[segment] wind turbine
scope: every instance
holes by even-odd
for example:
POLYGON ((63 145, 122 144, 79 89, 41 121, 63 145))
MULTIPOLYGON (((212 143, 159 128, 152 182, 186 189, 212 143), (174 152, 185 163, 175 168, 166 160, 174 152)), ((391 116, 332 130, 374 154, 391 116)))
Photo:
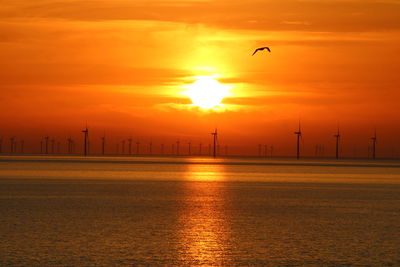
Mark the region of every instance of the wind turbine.
POLYGON ((374 136, 371 138, 372 142, 372 158, 375 159, 376 157, 376 146, 377 140, 376 131, 375 129, 374 136))
POLYGON ((176 142, 177 146, 177 154, 179 157, 179 149, 180 141, 179 140, 176 142))
POLYGON ((70 136, 67 140, 68 154, 72 154, 72 147, 73 141, 70 136))
POLYGON ((102 144, 102 155, 105 155, 105 132, 104 134, 101 138, 102 144))
POLYGON ((124 156, 125 152, 125 142, 127 141, 123 140, 121 141, 122 147, 122 153, 124 156))
POLYGON ((48 154, 48 146, 49 136, 46 136, 44 137, 45 141, 45 154, 48 154))
POLYGON ((13 137, 11 137, 10 140, 10 150, 11 154, 14 153, 14 142, 15 138, 13 137))
POLYGON ((132 138, 129 138, 128 141, 128 151, 129 155, 131 155, 132 149, 132 138))
POLYGON ((300 140, 302 137, 302 135, 300 122, 299 120, 299 126, 298 131, 294 132, 295 135, 297 135, 297 146, 296 153, 297 151, 296 156, 298 160, 300 157, 300 140))
POLYGON ((71 153, 73 154, 75 151, 75 141, 73 140, 71 140, 71 153))
POLYGON ((51 153, 54 154, 55 152, 55 142, 54 138, 52 139, 51 140, 51 153))
POLYGON ((88 152, 88 129, 86 124, 86 127, 83 131, 82 129, 82 133, 84 133, 84 156, 87 156, 88 152))
POLYGON ((138 140, 136 143, 137 149, 136 150, 136 154, 139 155, 139 147, 140 143, 138 140))
POLYGON ((213 157, 216 158, 216 146, 218 143, 218 136, 217 129, 214 129, 216 130, 212 133, 210 134, 213 135, 213 157))
POLYGON ((337 132, 334 136, 336 139, 336 159, 339 159, 339 144, 341 135, 340 134, 339 129, 338 127, 337 132))
POLYGON ((21 154, 25 153, 24 152, 24 140, 22 140, 20 141, 21 149, 21 154))

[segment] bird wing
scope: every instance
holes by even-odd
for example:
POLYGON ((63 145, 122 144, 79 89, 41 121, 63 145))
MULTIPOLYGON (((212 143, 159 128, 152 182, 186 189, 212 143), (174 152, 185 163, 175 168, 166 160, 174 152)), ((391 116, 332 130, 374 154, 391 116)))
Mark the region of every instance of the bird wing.
POLYGON ((253 57, 255 53, 256 55, 257 51, 259 51, 261 49, 257 48, 253 53, 252 55, 253 57))
POLYGON ((271 52, 270 48, 268 47, 264 47, 270 52, 271 52))

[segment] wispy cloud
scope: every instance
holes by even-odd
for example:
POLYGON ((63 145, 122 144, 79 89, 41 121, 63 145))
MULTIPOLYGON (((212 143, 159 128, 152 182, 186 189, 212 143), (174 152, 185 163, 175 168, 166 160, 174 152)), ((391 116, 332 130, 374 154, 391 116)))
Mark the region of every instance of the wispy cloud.
POLYGON ((302 30, 307 31, 329 31, 348 32, 386 30, 398 30, 400 26, 399 16, 400 6, 397 1, 342 1, 338 0, 326 1, 261 0, 241 1, 127 1, 123 0, 107 1, 103 0, 93 1, 26 1, 14 1, 4 5, 0 10, 0 17, 19 18, 53 18, 75 20, 151 20, 180 22, 192 24, 200 23, 223 28, 236 29, 255 29, 269 31, 277 30, 282 31, 302 30), (229 16, 221 16, 221 14, 229 14, 229 16))

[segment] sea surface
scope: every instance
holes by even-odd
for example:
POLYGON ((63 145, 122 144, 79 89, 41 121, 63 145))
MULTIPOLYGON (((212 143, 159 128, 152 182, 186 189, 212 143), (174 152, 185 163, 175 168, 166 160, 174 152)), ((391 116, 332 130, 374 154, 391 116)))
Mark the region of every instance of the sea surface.
POLYGON ((286 159, 174 157, 90 157, 0 156, 0 266, 249 266, 400 266, 400 161, 286 159))

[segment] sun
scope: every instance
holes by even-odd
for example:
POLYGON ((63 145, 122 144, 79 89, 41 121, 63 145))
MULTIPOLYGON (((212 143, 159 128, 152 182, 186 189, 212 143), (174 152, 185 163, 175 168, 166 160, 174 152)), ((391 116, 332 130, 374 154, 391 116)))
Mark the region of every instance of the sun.
POLYGON ((196 81, 189 85, 185 86, 187 90, 185 94, 190 98, 194 106, 200 107, 202 109, 212 109, 217 107, 221 105, 222 100, 229 95, 229 86, 222 84, 215 79, 214 76, 196 76, 196 81))

